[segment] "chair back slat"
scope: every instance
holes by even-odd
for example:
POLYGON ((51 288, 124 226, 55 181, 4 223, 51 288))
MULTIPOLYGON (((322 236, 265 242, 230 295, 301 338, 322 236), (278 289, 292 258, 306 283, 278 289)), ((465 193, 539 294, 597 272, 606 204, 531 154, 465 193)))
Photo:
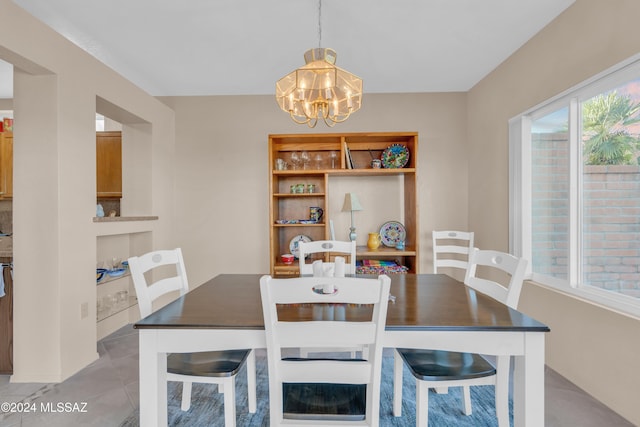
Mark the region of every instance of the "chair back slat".
POLYGON ((294 280, 273 279, 274 283, 270 295, 273 302, 277 304, 316 303, 331 303, 366 304, 373 304, 378 302, 380 288, 375 283, 376 279, 352 278, 305 277, 301 277, 294 280), (318 293, 322 289, 334 289, 335 293, 318 293))
POLYGON ((434 252, 439 253, 444 253, 461 254, 468 255, 470 251, 470 247, 468 246, 445 245, 440 245, 442 246, 437 246, 434 250, 434 252))
POLYGON ((373 367, 371 362, 363 360, 352 360, 347 363, 337 364, 330 360, 315 360, 301 361, 281 360, 279 363, 279 368, 282 373, 281 378, 283 382, 298 383, 326 383, 328 382, 336 384, 368 384, 371 380, 373 367))
POLYGON ((361 345, 374 343, 376 338, 376 324, 372 322, 319 321, 293 322, 288 322, 278 322, 277 326, 280 332, 279 339, 282 347, 292 347, 296 346, 321 348, 325 347, 330 348, 336 347, 337 343, 341 347, 353 346, 355 344, 354 337, 357 337, 357 344, 361 345))
POLYGON ((180 291, 182 296, 186 291, 184 285, 184 281, 179 277, 171 277, 162 279, 161 279, 149 286, 147 288, 148 295, 150 300, 153 301, 165 294, 174 291, 180 291))
POLYGON ((448 267, 461 269, 465 271, 467 271, 466 270, 468 266, 468 261, 464 260, 444 259, 439 259, 437 265, 437 267, 448 267))

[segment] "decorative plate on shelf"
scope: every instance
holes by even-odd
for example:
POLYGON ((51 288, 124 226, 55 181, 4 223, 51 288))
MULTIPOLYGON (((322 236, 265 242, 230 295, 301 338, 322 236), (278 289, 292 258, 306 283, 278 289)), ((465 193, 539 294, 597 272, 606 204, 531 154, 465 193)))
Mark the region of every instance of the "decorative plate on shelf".
POLYGON ((104 277, 107 271, 106 269, 102 268, 97 268, 97 283, 99 283, 104 277))
POLYGON ((403 168, 408 163, 409 157, 409 151, 407 147, 403 145, 397 144, 393 144, 388 147, 382 152, 381 157, 382 164, 384 168, 403 168))
POLYGON ((123 268, 115 268, 117 269, 107 270, 107 274, 112 277, 118 277, 122 276, 125 272, 126 270, 123 268))
POLYGON ((300 241, 307 242, 311 242, 312 240, 309 236, 303 235, 295 235, 291 240, 289 244, 289 249, 291 254, 293 254, 296 259, 299 258, 299 251, 298 244, 300 241))
POLYGON ((404 227, 400 222, 394 221, 388 221, 381 226, 380 233, 381 241, 385 246, 390 247, 396 247, 397 243, 406 239, 406 231, 404 227))

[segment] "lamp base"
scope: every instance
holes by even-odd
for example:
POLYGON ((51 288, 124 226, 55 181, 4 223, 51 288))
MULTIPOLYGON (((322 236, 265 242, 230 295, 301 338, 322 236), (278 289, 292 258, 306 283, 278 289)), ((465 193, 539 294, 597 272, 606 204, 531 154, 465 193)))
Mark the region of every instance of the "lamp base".
POLYGON ((354 241, 356 240, 356 236, 355 227, 351 227, 350 230, 349 237, 350 241, 354 241))

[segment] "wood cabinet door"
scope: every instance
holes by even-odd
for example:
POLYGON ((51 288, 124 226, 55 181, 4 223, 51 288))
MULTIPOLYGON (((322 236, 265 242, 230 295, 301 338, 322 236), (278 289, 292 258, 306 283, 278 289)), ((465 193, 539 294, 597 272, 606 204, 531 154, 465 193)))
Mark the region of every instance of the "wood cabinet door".
POLYGON ((97 182, 97 198, 122 198, 122 160, 121 137, 121 132, 117 131, 111 131, 107 132, 96 132, 97 182))
MULTIPOLYGON (((5 286, 5 296, 0 299, 0 375, 9 375, 13 374, 13 281, 10 268, 1 267, 0 274, 3 274, 5 286)), ((9 260, 2 260, 4 262, 9 260)))
POLYGON ((13 192, 13 134, 11 133, 5 132, 0 134, 0 199, 8 199, 12 198, 13 192))

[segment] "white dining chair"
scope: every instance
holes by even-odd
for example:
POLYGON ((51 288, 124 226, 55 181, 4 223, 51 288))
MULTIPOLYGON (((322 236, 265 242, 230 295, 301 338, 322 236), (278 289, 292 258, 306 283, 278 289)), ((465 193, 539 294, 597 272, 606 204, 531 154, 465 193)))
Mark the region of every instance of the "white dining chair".
MULTIPOLYGON (((469 385, 495 385, 495 406, 499 427, 509 427, 509 415, 508 411, 510 356, 497 356, 495 366, 482 355, 476 354, 437 350, 409 349, 396 349, 394 356, 394 387, 398 387, 402 380, 402 365, 405 364, 416 379, 416 426, 425 427, 428 423, 428 398, 429 388, 463 386, 463 412, 469 416, 472 412, 469 385)), ((522 286, 527 260, 506 253, 490 250, 480 250, 476 248, 472 251, 464 283, 474 290, 495 299, 516 310, 522 286), (483 270, 481 277, 478 273, 479 268, 483 270), (490 279, 497 276, 501 278, 490 279)), ((394 413, 399 414, 401 405, 399 394, 394 395, 394 413)))
MULTIPOLYGON (((247 372, 248 404, 250 413, 256 413, 256 381, 255 354, 252 349, 241 350, 213 351, 190 353, 173 353, 167 356, 167 380, 183 382, 181 409, 186 412, 191 406, 191 387, 193 382, 202 383, 217 384, 219 392, 224 394, 224 414, 226 427, 236 426, 235 389, 235 378, 242 366, 246 365, 247 372)), ((160 250, 127 259, 137 296, 140 313, 143 318, 153 313, 153 302, 158 298, 170 292, 179 291, 181 296, 188 292, 188 282, 181 248, 170 250, 160 250), (147 278, 155 274, 162 274, 161 278, 152 283, 148 282, 147 278)))
POLYGON ((310 261, 312 255, 317 254, 329 255, 323 261, 323 269, 328 270, 335 268, 335 264, 329 259, 332 255, 345 255, 349 258, 345 264, 345 274, 355 275, 356 271, 356 241, 320 240, 317 241, 303 242, 298 242, 299 258, 299 263, 300 275, 306 275, 313 274, 313 267, 310 261))
POLYGON ((284 279, 275 279, 270 276, 263 276, 260 281, 260 287, 267 344, 269 380, 270 427, 289 425, 303 426, 379 426, 379 415, 382 351, 382 339, 385 327, 390 284, 389 276, 380 276, 376 279, 353 278, 303 277, 284 279), (369 304, 373 306, 371 318, 318 321, 280 318, 278 306, 292 304, 369 304), (367 346, 369 356, 368 360, 321 357, 317 359, 286 358, 286 351, 293 347, 344 347, 355 343, 367 346))
POLYGON ((440 268, 454 268, 461 272, 460 280, 465 275, 469 262, 469 256, 474 247, 474 233, 461 231, 449 230, 432 232, 433 252, 433 274, 441 273, 440 268))

